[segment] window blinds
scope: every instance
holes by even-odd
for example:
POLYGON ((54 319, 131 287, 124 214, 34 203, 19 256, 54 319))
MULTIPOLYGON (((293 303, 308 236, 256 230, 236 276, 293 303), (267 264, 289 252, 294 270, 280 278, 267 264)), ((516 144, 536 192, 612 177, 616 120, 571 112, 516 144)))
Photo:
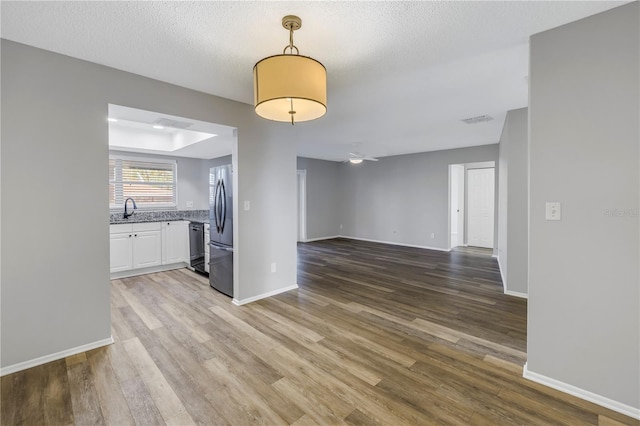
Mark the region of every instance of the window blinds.
POLYGON ((176 186, 176 161, 165 161, 167 162, 136 160, 114 157, 109 157, 109 202, 111 207, 121 207, 126 199, 130 197, 134 199, 139 208, 172 207, 177 206, 176 186))

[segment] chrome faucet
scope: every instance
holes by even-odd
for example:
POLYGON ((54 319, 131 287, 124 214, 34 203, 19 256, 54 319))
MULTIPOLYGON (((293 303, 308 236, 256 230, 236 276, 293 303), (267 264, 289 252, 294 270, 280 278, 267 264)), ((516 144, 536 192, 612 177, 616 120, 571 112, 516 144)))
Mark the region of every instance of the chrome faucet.
POLYGON ((124 219, 126 219, 134 214, 134 210, 138 208, 137 207, 134 199, 129 197, 129 198, 126 199, 124 205, 124 219), (131 200, 133 204, 133 209, 130 214, 129 212, 128 214, 127 208, 127 204, 129 200, 131 200))

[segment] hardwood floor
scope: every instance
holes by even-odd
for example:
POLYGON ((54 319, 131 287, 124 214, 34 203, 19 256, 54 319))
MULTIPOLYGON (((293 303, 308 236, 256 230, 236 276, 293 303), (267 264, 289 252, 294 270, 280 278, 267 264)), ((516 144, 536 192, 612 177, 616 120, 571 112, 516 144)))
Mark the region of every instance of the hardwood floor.
POLYGON ((464 253, 469 254, 481 255, 486 256, 493 256, 493 249, 480 247, 470 246, 456 246, 451 251, 464 253))
POLYGON ((526 301, 503 294, 496 262, 490 257, 460 252, 447 253, 340 239, 298 245, 299 289, 240 307, 232 305, 229 298, 209 288, 207 280, 185 269, 112 281, 112 331, 116 344, 2 377, 1 425, 131 424, 276 425, 346 424, 417 425, 439 424, 462 425, 636 425, 640 422, 521 378, 526 354, 526 301))

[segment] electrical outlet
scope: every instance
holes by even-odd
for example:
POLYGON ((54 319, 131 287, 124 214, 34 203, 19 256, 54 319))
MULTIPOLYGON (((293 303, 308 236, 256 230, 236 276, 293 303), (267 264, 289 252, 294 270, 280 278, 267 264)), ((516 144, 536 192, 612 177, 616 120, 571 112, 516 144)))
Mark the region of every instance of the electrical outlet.
POLYGON ((561 220, 561 203, 559 202, 547 202, 546 205, 546 220, 558 221, 561 220))
POLYGON ((343 225, 341 224, 340 223, 339 229, 343 229, 343 225))
POLYGON ((435 233, 431 233, 430 236, 431 239, 434 239, 435 237, 435 233))
POLYGON ((250 201, 246 200, 244 202, 244 211, 249 211, 250 209, 250 201))
POLYGON ((274 262, 272 263, 271 264, 271 272, 274 273, 277 271, 277 266, 275 262, 274 262))
POLYGON ((193 201, 187 201, 186 203, 186 207, 188 208, 192 208, 194 205, 193 201))

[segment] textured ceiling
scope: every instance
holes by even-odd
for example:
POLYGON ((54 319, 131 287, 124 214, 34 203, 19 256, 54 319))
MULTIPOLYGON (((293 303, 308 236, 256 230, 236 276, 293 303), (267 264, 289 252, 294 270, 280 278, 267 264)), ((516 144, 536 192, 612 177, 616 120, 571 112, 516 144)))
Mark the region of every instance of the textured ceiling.
POLYGON ((302 17, 302 29, 295 33, 295 42, 301 53, 321 61, 328 69, 328 114, 317 121, 297 124, 298 155, 337 160, 344 159, 353 149, 373 157, 494 143, 498 141, 507 110, 527 106, 528 36, 611 8, 626 2, 571 1, 449 2, 75 2, 1 2, 1 34, 4 38, 246 103, 252 103, 252 67, 260 58, 281 52, 288 41, 288 34, 281 26, 281 18, 289 13, 302 17), (461 123, 460 119, 489 114, 495 120, 471 125, 461 123))

